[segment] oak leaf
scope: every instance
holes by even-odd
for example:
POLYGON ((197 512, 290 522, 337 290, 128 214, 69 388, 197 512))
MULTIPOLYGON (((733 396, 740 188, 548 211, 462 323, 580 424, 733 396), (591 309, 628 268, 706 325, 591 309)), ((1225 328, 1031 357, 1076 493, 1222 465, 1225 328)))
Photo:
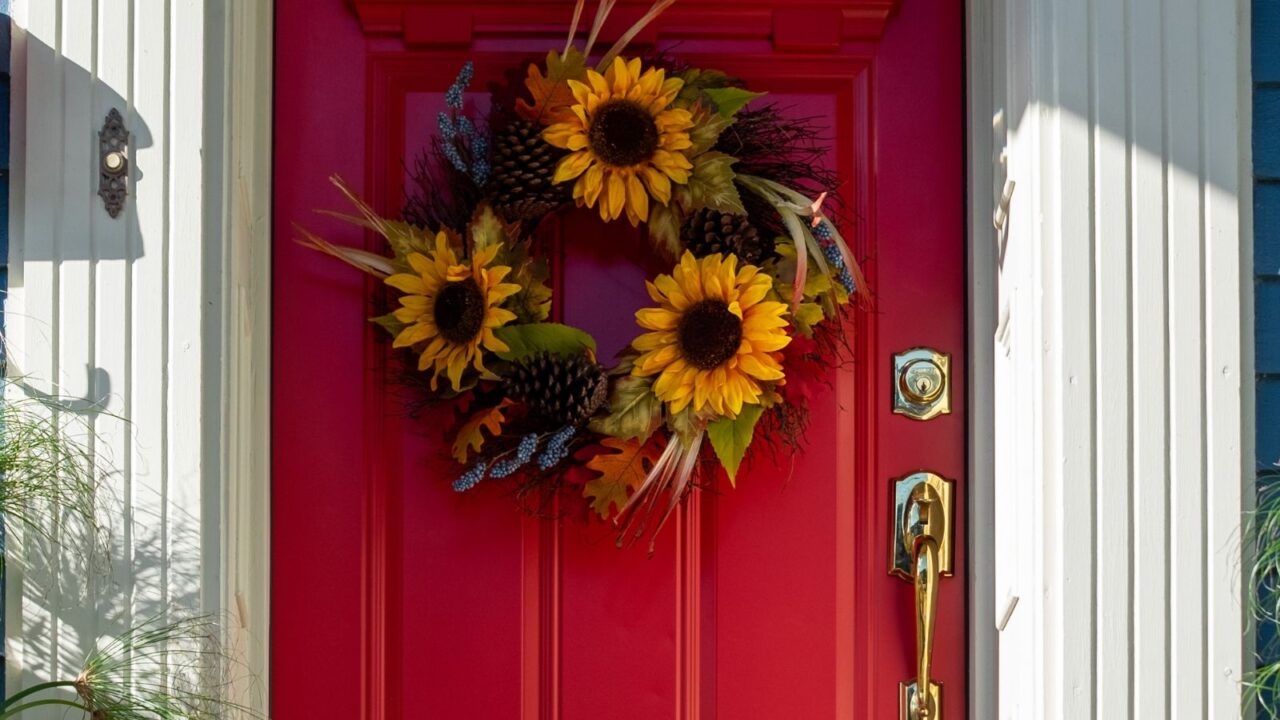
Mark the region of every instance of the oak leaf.
POLYGON ((586 74, 585 59, 577 48, 572 48, 562 56, 553 50, 548 52, 546 60, 546 75, 537 63, 530 63, 525 83, 533 100, 532 104, 521 98, 516 101, 516 111, 527 120, 545 125, 573 118, 571 107, 576 102, 567 80, 583 80, 586 74))
POLYGON ((508 399, 504 399, 499 405, 481 410, 472 415, 459 429, 452 448, 454 458, 460 463, 466 463, 470 451, 479 451, 486 440, 482 430, 488 430, 491 436, 495 436, 501 432, 502 426, 506 419, 502 412, 513 403, 508 399))
POLYGON ((660 450, 651 443, 643 443, 633 440, 620 440, 612 437, 601 440, 606 448, 619 451, 596 454, 585 466, 600 474, 584 485, 584 497, 591 499, 591 507, 603 518, 609 518, 611 505, 618 510, 625 506, 631 493, 638 489, 644 481, 648 473, 660 458, 660 450))

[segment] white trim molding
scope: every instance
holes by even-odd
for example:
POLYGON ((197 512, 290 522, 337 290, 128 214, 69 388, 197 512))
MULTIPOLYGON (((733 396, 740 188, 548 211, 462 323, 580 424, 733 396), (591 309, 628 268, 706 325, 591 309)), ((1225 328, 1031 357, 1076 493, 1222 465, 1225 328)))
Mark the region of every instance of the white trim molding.
POLYGON ((998 234, 992 223, 1004 175, 998 156, 1004 142, 996 92, 1003 93, 1003 86, 997 83, 997 60, 1003 35, 997 31, 995 3, 985 0, 972 0, 967 4, 966 35, 967 90, 966 94, 968 223, 968 390, 969 495, 966 501, 969 556, 969 718, 995 718, 998 698, 998 619, 995 594, 994 439, 994 363, 992 339, 996 328, 996 280, 998 234))
MULTIPOLYGON (((989 216, 1012 187, 1005 233, 975 230, 974 243, 992 237, 997 271, 996 326, 992 338, 974 340, 994 343, 995 613, 999 631, 998 711, 980 716, 1005 718, 1240 717, 1245 652, 1240 525, 1252 486, 1252 337, 1248 107, 1248 0, 974 0, 975 16, 991 19, 994 83, 988 96, 984 77, 972 74, 973 103, 991 102, 987 118, 997 130, 991 178, 1008 177, 991 194, 975 177, 973 217, 989 216)), ((974 135, 985 131, 983 113, 973 110, 974 135)), ((975 142, 974 164, 988 159, 975 142)), ((975 272, 975 298, 986 292, 975 272)))
POLYGON ((223 529, 222 606, 231 610, 235 619, 233 646, 246 671, 234 691, 247 700, 250 709, 265 715, 269 707, 270 567, 270 503, 271 244, 273 80, 273 1, 226 3, 224 55, 225 80, 222 87, 225 99, 222 131, 225 173, 222 179, 223 255, 222 285, 224 362, 223 448, 223 529))

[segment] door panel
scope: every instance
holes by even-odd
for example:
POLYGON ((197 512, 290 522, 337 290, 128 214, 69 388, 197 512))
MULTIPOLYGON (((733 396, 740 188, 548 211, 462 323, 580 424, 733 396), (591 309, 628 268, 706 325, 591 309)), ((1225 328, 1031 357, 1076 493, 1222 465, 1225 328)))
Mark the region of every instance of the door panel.
MULTIPOLYGON (((444 91, 465 59, 476 62, 477 88, 562 41, 572 2, 365 2, 278 0, 273 505, 273 717, 292 718, 884 718, 897 717, 898 682, 914 675, 912 585, 888 575, 891 479, 925 468, 957 481, 956 572, 942 583, 934 677, 944 683, 944 717, 962 719, 965 705, 964 385, 964 281, 961 8, 916 0, 812 3, 798 10, 783 2, 681 2, 640 38, 695 64, 739 75, 799 116, 826 118, 830 127, 828 160, 845 181, 838 191, 855 222, 843 228, 865 265, 875 300, 850 326, 852 358, 827 374, 810 398, 805 452, 758 453, 733 490, 722 477, 712 491, 695 493, 661 535, 652 559, 640 547, 618 550, 611 526, 573 514, 556 521, 520 513, 503 487, 482 485, 462 496, 452 493, 442 414, 407 415, 388 348, 362 319, 374 311, 368 282, 291 242, 291 222, 303 222, 332 240, 378 248, 372 240, 310 212, 340 203, 323 178, 338 171, 386 213, 404 200, 405 164, 428 141, 444 91), (922 344, 953 354, 952 414, 922 423, 891 414, 892 354, 922 344)), ((631 229, 570 212, 546 229, 553 251, 559 316, 596 334, 605 358, 635 335, 632 311, 647 302, 641 280, 660 270, 631 229)), ((623 1, 612 24, 624 27, 650 3, 623 1)))

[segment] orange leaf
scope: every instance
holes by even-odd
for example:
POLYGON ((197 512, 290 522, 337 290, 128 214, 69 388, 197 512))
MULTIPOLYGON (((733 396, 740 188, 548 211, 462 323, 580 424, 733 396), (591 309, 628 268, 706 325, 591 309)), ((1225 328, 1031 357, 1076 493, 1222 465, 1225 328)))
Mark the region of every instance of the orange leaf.
POLYGON ((577 48, 572 48, 562 56, 554 51, 548 52, 546 64, 547 70, 545 76, 542 68, 534 62, 530 64, 525 83, 533 99, 532 105, 522 98, 516 101, 517 112, 527 120, 548 125, 555 122, 573 117, 571 107, 575 100, 567 81, 571 79, 582 80, 585 76, 585 59, 577 48))
POLYGON ((599 476, 584 485, 584 496, 592 500, 591 507, 603 518, 609 517, 611 505, 620 510, 626 503, 630 494, 639 488, 652 468, 661 456, 660 450, 651 443, 643 443, 633 440, 625 440, 610 437, 602 439, 602 445, 619 452, 597 454, 585 465, 590 469, 598 472, 599 476))
POLYGON ((473 450, 478 452, 486 440, 481 429, 487 429, 491 435, 499 434, 505 419, 502 411, 513 403, 508 399, 504 399, 499 405, 481 410, 474 414, 459 430, 452 449, 454 458, 460 463, 466 463, 469 451, 473 450))

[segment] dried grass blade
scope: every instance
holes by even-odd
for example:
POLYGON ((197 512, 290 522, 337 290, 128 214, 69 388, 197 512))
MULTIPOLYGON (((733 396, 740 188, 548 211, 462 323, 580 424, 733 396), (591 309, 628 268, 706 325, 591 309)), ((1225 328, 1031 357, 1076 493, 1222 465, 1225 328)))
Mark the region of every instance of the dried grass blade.
POLYGON ((573 42, 578 30, 581 16, 585 6, 585 0, 577 0, 567 40, 562 55, 567 54, 572 47, 573 42))
POLYGON ((586 46, 583 52, 584 56, 589 56, 608 16, 616 3, 616 0, 601 0, 597 8, 597 12, 587 42, 586 46))
POLYGON ((382 278, 395 273, 396 269, 391 259, 371 252, 348 247, 338 246, 323 239, 295 223, 294 228, 303 237, 295 241, 301 245, 334 257, 366 273, 382 278))
POLYGON ((614 58, 621 54, 630 41, 662 13, 674 4, 677 0, 655 0, 649 11, 643 16, 625 33, 619 39, 602 58, 598 66, 600 70, 607 68, 614 58))

